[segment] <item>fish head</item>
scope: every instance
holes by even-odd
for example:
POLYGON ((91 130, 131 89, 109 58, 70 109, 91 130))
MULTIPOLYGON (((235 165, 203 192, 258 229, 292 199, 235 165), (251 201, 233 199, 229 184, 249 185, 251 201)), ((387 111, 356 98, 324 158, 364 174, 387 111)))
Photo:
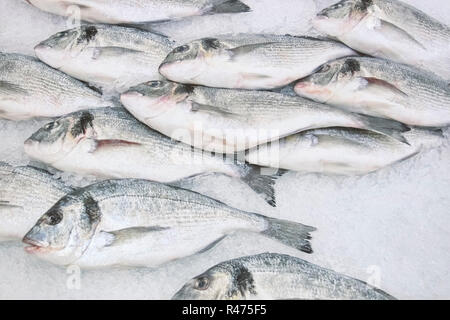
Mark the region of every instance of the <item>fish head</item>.
POLYGON ((324 103, 330 101, 336 93, 344 94, 348 92, 350 94, 356 89, 353 85, 355 79, 360 75, 361 67, 358 61, 353 58, 345 58, 328 63, 322 66, 313 74, 297 82, 294 88, 295 92, 299 95, 310 99, 324 103))
POLYGON ((49 123, 45 125, 37 131, 29 138, 25 141, 24 146, 25 152, 32 158, 51 164, 63 159, 76 148, 79 143, 84 140, 95 136, 95 132, 93 128, 93 115, 87 111, 81 111, 66 116, 49 123))
POLYGON ((28 245, 25 249, 28 253, 36 255, 43 259, 50 261, 57 264, 69 264, 81 257, 83 253, 89 245, 101 218, 100 210, 97 202, 91 196, 82 194, 78 191, 64 197, 45 213, 27 233, 23 238, 23 242, 28 245))
POLYGON ((37 57, 54 68, 59 69, 69 63, 71 59, 76 57, 86 48, 92 45, 95 41, 98 30, 96 26, 82 26, 80 27, 60 32, 54 35, 37 45, 34 49, 37 57))
POLYGON ((159 68, 160 73, 165 77, 176 82, 187 83, 194 83, 195 78, 202 74, 206 69, 210 59, 218 55, 224 48, 223 44, 218 39, 212 38, 203 38, 205 39, 197 40, 176 48, 168 55, 159 68))
POLYGON ((373 4, 373 0, 343 0, 319 12, 312 22, 313 26, 318 30, 334 37, 338 37, 350 31, 359 24, 359 23, 368 13, 370 8, 373 4))
POLYGON ((121 101, 126 108, 132 113, 146 119, 154 119, 166 114, 173 109, 181 107, 183 102, 187 99, 192 91, 192 86, 166 81, 151 81, 132 88, 128 91, 121 95, 121 101))
POLYGON ((225 262, 214 267, 202 274, 189 281, 174 295, 172 299, 177 300, 241 300, 247 298, 252 294, 256 294, 255 290, 253 277, 248 269, 238 263, 230 262, 225 262))

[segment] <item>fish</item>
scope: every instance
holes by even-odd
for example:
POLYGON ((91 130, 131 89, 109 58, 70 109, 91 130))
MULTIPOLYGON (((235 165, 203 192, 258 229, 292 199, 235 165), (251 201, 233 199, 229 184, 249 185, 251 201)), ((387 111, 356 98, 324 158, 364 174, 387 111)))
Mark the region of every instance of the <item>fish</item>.
POLYGON ((101 108, 114 105, 115 104, 102 98, 102 94, 83 83, 59 71, 52 68, 32 57, 13 53, 0 53, 0 118, 12 120, 25 120, 37 117, 48 118, 61 116, 68 113, 87 108, 101 108))
POLYGON ((221 36, 199 39, 175 48, 162 63, 159 70, 162 75, 169 80, 176 82, 214 87, 236 89, 276 89, 287 85, 314 72, 321 65, 327 62, 341 57, 358 55, 353 50, 338 42, 308 37, 301 37, 285 35, 239 34, 232 36, 221 36))
POLYGON ((431 17, 411 5, 395 0, 343 0, 321 11, 312 21, 313 26, 319 31, 326 34, 333 39, 337 39, 359 52, 376 57, 413 65, 422 69, 429 70, 446 79, 450 79, 450 27, 431 17))
POLYGON ((445 141, 442 130, 430 130, 415 128, 404 134, 407 143, 400 142, 394 138, 374 132, 359 129, 335 127, 331 128, 311 130, 287 137, 274 143, 262 145, 246 152, 246 159, 248 163, 304 173, 317 173, 331 175, 361 175, 370 173, 413 157, 426 150, 439 147, 445 141))
POLYGON ((44 11, 63 16, 70 16, 77 12, 82 20, 95 23, 118 24, 139 24, 151 22, 162 22, 170 20, 175 20, 187 17, 217 14, 233 14, 249 12, 252 9, 244 3, 238 0, 111 0, 26 0, 32 5, 44 11))
POLYGON ((131 179, 103 181, 73 192, 62 198, 40 218, 22 240, 27 246, 24 250, 40 258, 59 265, 75 264, 83 268, 94 268, 118 265, 155 267, 173 260, 207 251, 213 247, 229 234, 240 231, 257 233, 307 253, 312 253, 310 234, 315 228, 294 222, 267 217, 260 214, 242 211, 195 192, 147 180, 131 179))
POLYGON ((127 92, 121 95, 121 101, 125 108, 139 120, 152 128, 174 139, 207 151, 228 154, 232 154, 309 129, 339 126, 369 129, 392 135, 404 142, 402 132, 408 131, 409 127, 394 121, 365 116, 340 110, 336 108, 302 98, 269 91, 256 91, 212 88, 179 84, 167 81, 153 81, 132 88, 127 92))
POLYGON ((284 254, 272 253, 263 253, 261 254, 242 257, 219 263, 202 274, 189 281, 173 296, 172 300, 395 300, 394 297, 383 291, 364 282, 319 266, 302 259, 284 254))
POLYGON ((60 198, 75 190, 47 171, 30 166, 19 166, 15 167, 4 162, 0 162, 0 240, 21 240, 41 216, 57 202, 60 198))
POLYGON ((366 57, 343 58, 324 65, 315 73, 299 81, 294 88, 295 92, 299 95, 313 100, 335 106, 350 112, 354 112, 398 121, 411 126, 434 127, 445 127, 450 125, 450 85, 447 81, 431 72, 424 71, 415 67, 382 59, 366 57))
POLYGON ((268 175, 259 167, 246 164, 243 160, 204 152, 165 136, 141 123, 122 107, 85 110, 73 113, 46 124, 25 141, 24 148, 27 155, 62 171, 95 176, 101 178, 129 178, 146 179, 164 183, 170 183, 196 176, 214 173, 224 174, 243 181, 266 200, 271 206, 276 206, 274 188, 275 180, 281 175, 268 175))
POLYGON ((173 42, 164 36, 131 28, 107 25, 82 25, 80 27, 60 32, 37 45, 34 49, 37 57, 42 61, 54 68, 64 72, 80 80, 99 86, 123 91, 130 87, 159 77, 158 67, 174 46, 173 42))

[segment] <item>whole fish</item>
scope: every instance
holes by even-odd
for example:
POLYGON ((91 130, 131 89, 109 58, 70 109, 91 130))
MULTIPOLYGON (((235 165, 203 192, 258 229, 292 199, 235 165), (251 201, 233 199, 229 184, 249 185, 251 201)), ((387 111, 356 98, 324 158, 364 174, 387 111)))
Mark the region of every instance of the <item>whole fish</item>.
POLYGON ((66 185, 61 181, 56 179, 53 175, 44 170, 39 169, 29 166, 15 167, 0 161, 0 240, 22 239, 23 237, 43 214, 49 209, 61 198, 68 193, 72 192, 74 189, 66 185))
POLYGON ((18 54, 0 53, 0 118, 4 118, 14 120, 23 120, 35 117, 54 117, 62 115, 89 107, 94 108, 111 106, 111 102, 103 100, 101 94, 90 88, 80 81, 76 80, 61 72, 50 67, 34 58, 18 54))
POLYGON ((160 73, 165 77, 170 80, 182 83, 202 85, 212 87, 246 89, 272 89, 284 86, 294 81, 310 74, 321 65, 329 61, 342 57, 356 55, 354 51, 342 44, 337 42, 306 37, 248 34, 241 34, 234 36, 221 36, 213 38, 205 38, 177 47, 169 54, 160 67, 160 73))
POLYGON ((296 257, 274 253, 264 253, 258 255, 243 257, 223 262, 217 265, 186 283, 172 298, 178 300, 276 300, 298 299, 319 300, 391 300, 395 298, 383 291, 364 282, 318 266, 296 257))
POLYGON ((392 60, 403 63, 414 65, 421 68, 432 71, 446 79, 450 79, 450 27, 438 21, 412 6, 397 0, 343 0, 321 11, 313 21, 315 28, 341 41, 357 51, 373 56, 392 60))
POLYGON ((208 250, 230 233, 238 231, 247 231, 261 234, 308 253, 312 252, 309 240, 310 234, 315 228, 293 222, 271 218, 258 214, 235 209, 213 199, 191 191, 144 180, 125 179, 104 181, 74 192, 62 198, 38 220, 36 224, 26 235, 23 240, 28 246, 27 251, 56 264, 76 264, 82 267, 97 267, 114 265, 157 266, 172 260, 208 250))
POLYGON ((136 24, 146 22, 156 22, 177 19, 185 17, 225 13, 238 13, 250 11, 250 8, 242 2, 237 0, 26 0, 31 4, 42 10, 63 16, 69 16, 78 12, 83 21, 114 24, 136 24))
POLYGON ((87 82, 110 88, 111 87, 121 91, 143 82, 159 78, 158 67, 174 46, 169 39, 163 36, 131 28, 106 25, 84 25, 80 27, 55 34, 35 47, 35 52, 38 58, 47 64, 76 78, 87 82))
POLYGON ((197 175, 212 173, 220 173, 241 179, 273 206, 275 206, 275 197, 273 188, 275 176, 261 175, 261 169, 233 159, 226 159, 221 155, 215 155, 197 150, 185 144, 173 140, 149 128, 138 121, 123 108, 104 108, 100 109, 86 110, 67 115, 42 127, 25 142, 25 152, 30 156, 63 171, 97 176, 105 178, 133 178, 146 179, 166 183, 172 182, 197 175))
POLYGON ((316 173, 346 175, 363 174, 369 173, 412 157, 426 149, 439 146, 444 140, 442 130, 433 131, 414 129, 404 135, 408 143, 403 143, 388 136, 364 130, 347 128, 329 128, 312 130, 285 138, 275 143, 262 145, 247 152, 246 159, 249 163, 265 166, 290 170, 307 173, 316 173))
POLYGON ((350 113, 322 104, 298 97, 267 91, 254 91, 197 87, 164 81, 153 81, 133 88, 121 96, 122 103, 137 119, 166 135, 201 149, 221 153, 232 153, 241 151, 293 134, 313 128, 340 126, 370 129, 393 135, 402 140, 401 134, 395 130, 408 130, 404 125, 397 122, 350 113))
POLYGON ((300 95, 313 100, 339 107, 348 111, 396 120, 409 125, 432 127, 442 127, 450 125, 450 87, 448 82, 432 73, 424 71, 408 65, 400 64, 382 59, 362 57, 342 59, 326 64, 314 74, 298 82, 295 87, 295 92, 300 95))

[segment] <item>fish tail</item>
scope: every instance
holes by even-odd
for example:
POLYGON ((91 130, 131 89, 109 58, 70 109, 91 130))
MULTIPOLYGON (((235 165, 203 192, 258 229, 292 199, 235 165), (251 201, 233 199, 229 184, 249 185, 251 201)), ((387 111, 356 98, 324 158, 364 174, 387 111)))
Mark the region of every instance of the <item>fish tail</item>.
POLYGON ((276 199, 275 192, 274 188, 276 179, 277 179, 287 171, 279 171, 275 174, 264 174, 263 170, 264 168, 257 166, 249 165, 246 174, 241 179, 257 193, 263 197, 267 203, 273 207, 276 207, 276 199))
POLYGON ((398 140, 399 141, 408 144, 408 142, 402 134, 408 132, 412 129, 410 127, 400 122, 393 120, 364 115, 359 115, 359 116, 363 123, 365 129, 384 134, 398 140))
POLYGON ((209 14, 232 13, 236 13, 249 12, 251 11, 251 8, 241 1, 237 0, 226 0, 214 6, 206 13, 209 14))
POLYGON ((310 241, 311 237, 310 233, 316 230, 316 228, 299 223, 283 220, 272 218, 264 217, 268 223, 267 229, 260 233, 264 235, 274 239, 286 245, 307 253, 311 253, 313 252, 310 241))

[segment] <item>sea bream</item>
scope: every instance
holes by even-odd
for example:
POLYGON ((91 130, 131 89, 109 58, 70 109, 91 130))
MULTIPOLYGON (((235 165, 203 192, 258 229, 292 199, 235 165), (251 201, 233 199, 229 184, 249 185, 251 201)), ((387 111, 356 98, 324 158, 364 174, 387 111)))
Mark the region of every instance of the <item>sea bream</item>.
POLYGON ((364 282, 308 262, 299 258, 282 254, 272 253, 264 253, 258 255, 243 257, 223 262, 211 268, 188 282, 176 293, 172 299, 177 300, 288 300, 292 299, 305 300, 389 300, 396 299, 387 293, 364 282))
POLYGON ((287 137, 274 143, 262 145, 247 152, 246 159, 249 163, 305 173, 315 173, 345 175, 360 175, 369 173, 410 158, 425 150, 438 147, 445 141, 441 130, 431 130, 413 129, 403 135, 408 143, 401 142, 388 136, 366 130, 347 128, 327 128, 307 131, 299 134, 287 137))
POLYGON ((336 108, 295 96, 291 96, 268 91, 254 91, 212 88, 186 85, 165 81, 154 81, 132 88, 121 96, 122 103, 137 119, 168 136, 199 148, 210 151, 230 154, 248 149, 293 134, 310 129, 337 126, 361 128, 377 131, 392 135, 402 141, 401 132, 409 130, 403 124, 393 121, 365 116, 340 110, 336 108))
POLYGON ((44 170, 29 166, 14 167, 4 162, 0 162, 0 240, 11 240, 22 239, 23 237, 43 214, 49 209, 61 198, 74 190, 48 172, 44 170))
POLYGON ((75 264, 81 267, 102 267, 114 265, 143 266, 157 266, 170 261, 208 250, 229 234, 241 231, 259 233, 289 246, 308 253, 312 252, 310 241, 310 234, 315 228, 294 222, 271 218, 258 214, 235 209, 213 199, 191 191, 145 180, 124 179, 104 181, 76 191, 62 198, 38 220, 36 224, 26 235, 23 240, 27 244, 26 251, 51 262, 64 265, 75 264))
POLYGON ((312 22, 315 28, 341 41, 357 51, 373 56, 416 66, 423 69, 432 71, 446 79, 450 79, 450 27, 429 16, 416 8, 403 2, 395 0, 343 0, 321 11, 312 22))
POLYGON ((116 107, 81 111, 67 115, 57 120, 47 124, 25 141, 25 152, 33 158, 39 160, 60 170, 107 178, 132 178, 147 179, 160 182, 167 183, 198 175, 214 173, 220 173, 241 179, 273 206, 275 205, 275 199, 273 187, 276 177, 266 175, 262 175, 259 167, 249 165, 234 159, 227 159, 220 155, 215 155, 195 149, 183 143, 175 141, 151 129, 137 120, 123 108, 116 107))
POLYGON ((272 89, 282 87, 294 81, 313 73, 319 66, 329 61, 342 57, 357 55, 353 50, 338 42, 305 37, 253 34, 237 34, 239 35, 221 36, 200 39, 178 47, 171 52, 160 66, 160 73, 169 80, 182 83, 224 88, 249 89, 272 89))
POLYGON ((343 58, 326 64, 312 75, 298 82, 295 87, 295 92, 301 96, 344 109, 348 111, 396 120, 409 125, 431 127, 444 127, 450 125, 450 87, 449 82, 432 73, 407 65, 381 59, 365 57, 343 58))
POLYGON ((84 25, 80 27, 55 34, 35 47, 35 52, 38 58, 47 64, 78 79, 101 86, 122 91, 134 85, 158 78, 159 74, 158 69, 161 62, 174 47, 173 42, 164 36, 131 28, 106 25, 84 25))
POLYGON ((4 118, 12 120, 23 120, 35 117, 55 117, 86 108, 97 108, 110 106, 114 103, 103 100, 101 93, 97 92, 78 80, 74 79, 60 71, 54 69, 32 57, 11 53, 0 53, 0 118, 4 118))
POLYGON ((148 22, 157 22, 178 19, 186 17, 226 13, 238 13, 247 12, 251 10, 245 3, 238 0, 28 0, 26 1, 42 10, 63 16, 69 16, 78 12, 82 20, 97 23, 120 24, 136 24, 148 22))

